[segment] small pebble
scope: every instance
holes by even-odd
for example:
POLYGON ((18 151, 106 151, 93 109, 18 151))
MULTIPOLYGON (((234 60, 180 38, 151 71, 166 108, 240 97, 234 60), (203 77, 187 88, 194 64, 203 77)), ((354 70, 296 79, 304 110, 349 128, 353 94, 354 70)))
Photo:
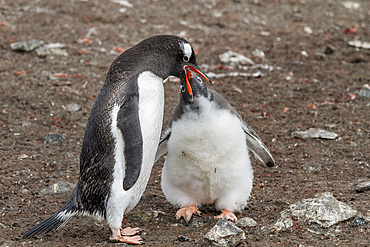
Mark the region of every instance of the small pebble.
POLYGON ((63 136, 57 133, 54 133, 50 134, 46 137, 45 142, 47 144, 55 144, 62 143, 64 140, 63 136))
POLYGON ((361 183, 355 186, 356 193, 357 192, 364 192, 368 190, 370 190, 370 181, 366 181, 366 182, 361 183))

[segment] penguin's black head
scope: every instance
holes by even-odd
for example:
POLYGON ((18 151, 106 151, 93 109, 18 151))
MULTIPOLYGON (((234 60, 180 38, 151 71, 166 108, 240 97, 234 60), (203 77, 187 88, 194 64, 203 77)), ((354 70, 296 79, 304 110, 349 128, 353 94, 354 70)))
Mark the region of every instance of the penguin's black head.
POLYGON ((185 83, 180 83, 180 100, 181 100, 186 104, 191 104, 194 102, 194 98, 199 97, 208 97, 208 92, 207 88, 200 77, 195 74, 193 74, 189 71, 187 71, 187 73, 186 77, 189 84, 189 87, 186 85, 182 85, 185 83), (191 92, 189 92, 189 88, 190 88, 191 92))
POLYGON ((141 66, 141 70, 149 70, 153 72, 164 79, 171 75, 180 78, 182 84, 189 88, 189 93, 192 94, 191 88, 189 83, 189 79, 187 79, 187 71, 190 70, 198 74, 210 82, 209 78, 201 71, 196 61, 195 53, 189 42, 180 37, 171 35, 159 35, 157 36, 153 36, 142 41, 130 51, 130 61, 141 66), (141 61, 134 61, 139 60, 141 61))

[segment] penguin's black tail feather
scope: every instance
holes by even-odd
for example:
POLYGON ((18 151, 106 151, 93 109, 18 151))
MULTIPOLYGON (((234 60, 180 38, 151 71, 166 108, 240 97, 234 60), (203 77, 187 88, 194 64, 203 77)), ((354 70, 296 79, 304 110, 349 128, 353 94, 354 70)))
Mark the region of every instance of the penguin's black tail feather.
POLYGON ((37 235, 51 231, 53 229, 58 228, 64 225, 76 214, 77 214, 77 211, 67 209, 66 210, 64 206, 62 209, 48 218, 44 220, 38 224, 22 234, 23 239, 24 238, 30 238, 37 235))
POLYGON ((23 239, 24 238, 30 238, 37 235, 44 233, 46 233, 56 228, 58 228, 66 224, 72 217, 80 212, 78 209, 78 202, 76 201, 77 195, 77 185, 71 196, 65 205, 57 212, 22 234, 23 239))

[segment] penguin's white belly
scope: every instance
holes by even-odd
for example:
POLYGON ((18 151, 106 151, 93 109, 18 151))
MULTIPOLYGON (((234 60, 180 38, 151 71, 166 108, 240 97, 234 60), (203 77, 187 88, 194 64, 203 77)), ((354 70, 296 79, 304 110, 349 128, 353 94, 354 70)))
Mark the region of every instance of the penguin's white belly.
POLYGON ((144 72, 138 77, 139 91, 139 116, 143 141, 143 152, 141 172, 137 181, 133 187, 128 191, 123 200, 129 200, 126 212, 130 211, 136 206, 145 190, 147 184, 155 161, 155 157, 160 137, 163 122, 164 102, 164 98, 163 79, 150 72, 144 72))
POLYGON ((107 221, 109 225, 117 229, 121 226, 123 215, 134 208, 139 201, 146 188, 154 161, 159 141, 162 126, 164 105, 164 98, 163 79, 150 72, 142 72, 138 78, 139 100, 138 104, 140 125, 143 144, 141 169, 140 174, 135 184, 127 192, 123 188, 123 183, 125 176, 131 176, 125 173, 124 141, 122 134, 117 126, 115 122, 119 109, 118 105, 114 106, 112 114, 112 133, 115 140, 115 164, 113 174, 113 179, 110 196, 107 199, 107 221))
POLYGON ((214 204, 218 210, 225 209, 233 211, 243 208, 246 204, 251 191, 253 178, 253 173, 249 158, 245 135, 239 119, 226 110, 221 110, 216 108, 213 103, 203 98, 199 98, 200 104, 200 114, 192 112, 184 114, 180 120, 173 122, 171 136, 167 144, 168 154, 165 161, 162 177, 162 188, 165 195, 169 202, 177 206, 182 207, 193 204, 199 205, 206 204, 214 204))

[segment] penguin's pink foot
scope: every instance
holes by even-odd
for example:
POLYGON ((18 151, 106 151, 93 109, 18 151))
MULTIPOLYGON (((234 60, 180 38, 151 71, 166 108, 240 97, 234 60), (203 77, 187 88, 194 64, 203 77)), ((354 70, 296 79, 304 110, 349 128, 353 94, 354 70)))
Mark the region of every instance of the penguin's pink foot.
POLYGON ((217 219, 224 219, 229 220, 233 222, 234 222, 238 219, 237 218, 233 212, 226 209, 223 209, 222 213, 219 215, 214 217, 217 219))
POLYGON ((139 233, 141 230, 141 229, 137 227, 135 228, 128 227, 124 229, 120 228, 120 234, 123 236, 132 236, 139 233))
POLYGON ((181 219, 182 216, 187 224, 190 220, 193 214, 195 214, 199 216, 201 215, 201 213, 198 208, 194 205, 190 205, 182 208, 178 210, 176 214, 176 218, 177 220, 181 219))
MULTIPOLYGON (((121 232, 128 228, 123 229, 122 231, 121 227, 120 229, 110 229, 112 230, 112 234, 110 238, 110 241, 117 242, 121 242, 131 244, 136 244, 138 245, 143 244, 143 239, 139 236, 133 236, 129 237, 123 236, 122 237, 121 232)), ((130 228, 128 232, 132 233, 132 228, 130 228)))

